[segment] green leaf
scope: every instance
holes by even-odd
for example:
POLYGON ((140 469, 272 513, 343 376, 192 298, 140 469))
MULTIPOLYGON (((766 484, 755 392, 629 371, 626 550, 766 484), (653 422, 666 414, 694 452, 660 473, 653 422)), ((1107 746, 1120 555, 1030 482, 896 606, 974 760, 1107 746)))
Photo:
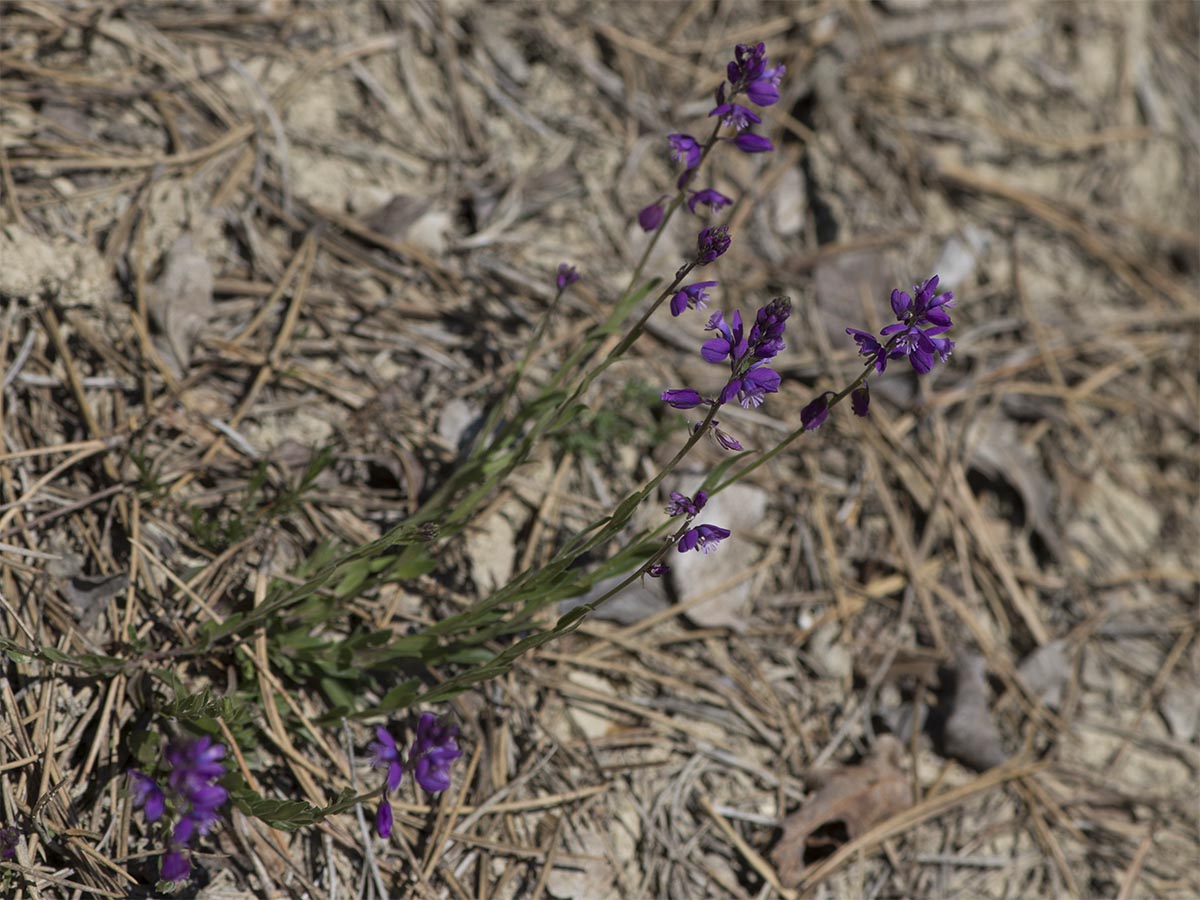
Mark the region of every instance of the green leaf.
POLYGON ((259 819, 271 827, 290 830, 317 824, 330 815, 352 808, 360 798, 349 788, 343 790, 333 802, 323 807, 317 807, 301 800, 285 800, 266 798, 254 792, 238 778, 239 785, 230 790, 231 800, 244 813, 259 819))

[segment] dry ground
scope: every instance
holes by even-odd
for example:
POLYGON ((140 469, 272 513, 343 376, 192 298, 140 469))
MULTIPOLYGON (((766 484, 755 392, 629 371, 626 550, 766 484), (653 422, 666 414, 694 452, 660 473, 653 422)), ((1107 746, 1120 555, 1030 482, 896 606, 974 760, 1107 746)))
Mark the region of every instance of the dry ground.
MULTIPOLYGON (((889 372, 866 422, 841 413, 740 488, 738 538, 682 581, 629 598, 497 681, 450 704, 468 748, 452 789, 436 803, 406 792, 391 844, 366 839, 367 808, 297 832, 274 831, 236 811, 209 840, 188 894, 210 897, 772 897, 792 889, 827 897, 1198 897, 1198 859, 1197 332, 1200 7, 1193 3, 689 2, 98 2, 11 1, 0 4, 0 373, 0 635, 25 646, 129 656, 122 674, 98 679, 47 661, 5 657, 0 692, 0 820, 22 831, 16 859, 0 866, 6 897, 148 896, 156 848, 124 792, 130 733, 151 726, 145 666, 171 666, 190 688, 235 694, 247 678, 292 704, 289 721, 320 715, 323 695, 272 666, 259 650, 172 662, 200 625, 260 596, 269 578, 289 576, 321 541, 361 544, 402 519, 454 464, 460 440, 518 356, 551 295, 553 266, 568 259, 585 272, 539 358, 541 378, 618 293, 644 240, 632 217, 671 180, 663 134, 699 127, 734 43, 761 39, 790 72, 764 126, 780 150, 769 157, 717 157, 715 184, 736 198, 718 304, 748 308, 784 292, 797 304, 779 397, 732 423, 749 447, 764 448, 796 424, 802 403, 857 370, 843 327, 884 324, 887 292, 937 270, 959 297, 955 357, 926 383, 889 372), (972 723, 907 739, 897 765, 906 799, 878 825, 825 834, 848 847, 802 868, 798 850, 775 847, 782 818, 813 800, 817 775, 870 754, 909 712, 966 709, 964 684, 975 689, 972 723), (336 455, 300 504, 277 513, 263 501, 297 478, 319 445, 336 455)), ((706 375, 695 354, 700 324, 660 317, 633 360, 609 371, 590 399, 608 413, 585 440, 546 448, 424 579, 355 601, 356 619, 399 634, 462 606, 545 554, 641 479, 682 440, 683 418, 653 401, 656 391, 706 375)), ((370 789, 365 725, 289 730, 274 708, 254 713, 237 767, 266 795, 327 802, 347 785, 370 789)), ((673 272, 689 232, 666 234, 652 271, 673 272)))

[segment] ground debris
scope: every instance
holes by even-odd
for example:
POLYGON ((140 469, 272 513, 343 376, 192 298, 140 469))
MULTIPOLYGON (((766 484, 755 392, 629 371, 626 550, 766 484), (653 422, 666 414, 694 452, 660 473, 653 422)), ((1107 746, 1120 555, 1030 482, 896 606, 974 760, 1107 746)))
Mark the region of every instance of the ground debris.
POLYGON ((911 804, 911 788, 909 780, 901 768, 904 749, 899 740, 890 735, 881 735, 869 755, 861 764, 846 766, 816 778, 820 785, 813 798, 784 820, 782 834, 771 853, 771 858, 784 885, 798 884, 805 867, 829 855, 840 846, 858 837, 876 823, 893 815, 911 804))

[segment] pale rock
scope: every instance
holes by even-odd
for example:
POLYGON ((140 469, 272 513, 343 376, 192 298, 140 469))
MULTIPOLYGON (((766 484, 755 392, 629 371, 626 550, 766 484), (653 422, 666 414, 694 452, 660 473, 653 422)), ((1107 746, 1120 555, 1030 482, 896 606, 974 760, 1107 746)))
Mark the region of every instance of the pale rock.
POLYGON ((510 581, 515 566, 517 532, 502 508, 489 517, 480 527, 470 529, 465 537, 466 551, 469 559, 472 579, 481 594, 486 595, 510 581))
POLYGON ((801 233, 805 225, 805 216, 808 205, 808 198, 804 180, 798 168, 792 167, 783 173, 771 194, 771 219, 775 234, 781 237, 793 236, 801 233))
POLYGON ((1165 689, 1159 703, 1159 707, 1168 727, 1175 738, 1180 741, 1191 742, 1200 727, 1200 689, 1194 684, 1184 684, 1172 682, 1165 689))
POLYGON ((448 445, 458 450, 463 450, 473 435, 475 429, 479 424, 480 412, 478 407, 462 398, 454 398, 444 404, 437 423, 437 433, 448 445))

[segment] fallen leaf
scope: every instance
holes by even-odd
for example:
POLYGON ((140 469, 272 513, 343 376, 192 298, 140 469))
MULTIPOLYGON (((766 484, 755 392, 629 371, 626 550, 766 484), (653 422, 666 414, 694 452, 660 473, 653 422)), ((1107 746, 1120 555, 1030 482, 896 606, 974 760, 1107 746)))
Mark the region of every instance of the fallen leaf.
POLYGON ((909 781, 900 767, 904 749, 900 741, 890 735, 880 735, 869 757, 858 765, 846 766, 815 779, 821 782, 813 798, 784 820, 782 834, 771 853, 771 858, 783 883, 790 886, 798 884, 805 868, 831 854, 840 846, 853 840, 874 825, 911 805, 912 799, 909 781))
POLYGON ((195 340, 215 311, 213 296, 214 279, 210 262, 195 246, 190 234, 185 233, 178 238, 167 252, 163 272, 147 293, 147 308, 165 338, 168 361, 173 362, 179 375, 188 370, 195 340))

